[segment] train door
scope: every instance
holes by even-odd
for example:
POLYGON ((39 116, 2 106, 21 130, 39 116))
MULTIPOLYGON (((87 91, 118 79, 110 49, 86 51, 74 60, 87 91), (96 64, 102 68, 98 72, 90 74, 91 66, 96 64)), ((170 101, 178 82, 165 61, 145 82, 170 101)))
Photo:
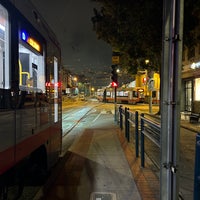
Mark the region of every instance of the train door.
POLYGON ((10 46, 10 36, 9 17, 8 12, 0 3, 0 142, 1 140, 0 147, 0 174, 1 174, 14 163, 14 156, 15 134, 15 113, 13 108, 12 107, 11 95, 13 95, 13 93, 11 93, 11 70, 10 57, 11 57, 9 53, 11 51, 10 46))
POLYGON ((48 124, 48 110, 48 105, 45 98, 45 94, 46 90, 45 85, 45 55, 43 51, 43 43, 38 38, 31 28, 25 28, 19 21, 18 50, 19 85, 18 102, 16 108, 16 161, 20 160, 30 153, 35 147, 40 145, 40 141, 38 140, 33 143, 35 144, 28 144, 29 138, 44 129, 48 124))

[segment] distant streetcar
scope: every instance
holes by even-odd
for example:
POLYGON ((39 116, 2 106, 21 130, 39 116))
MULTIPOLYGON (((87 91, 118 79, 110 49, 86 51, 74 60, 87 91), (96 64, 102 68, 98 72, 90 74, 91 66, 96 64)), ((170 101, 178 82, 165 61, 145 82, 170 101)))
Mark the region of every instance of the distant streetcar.
POLYGON ((24 178, 30 173, 37 169, 37 175, 45 174, 58 160, 61 150, 62 132, 62 115, 60 78, 59 74, 61 63, 61 53, 59 44, 55 36, 49 27, 34 7, 29 1, 19 0, 0 0, 0 195, 1 199, 8 199, 8 187, 12 184, 19 184, 19 189, 16 195, 17 197, 22 190, 24 178))
MULTIPOLYGON (((117 91, 117 103, 123 103, 130 104, 143 103, 145 99, 144 93, 144 89, 140 87, 135 87, 133 88, 118 88, 117 91)), ((97 97, 99 101, 108 102, 114 102, 114 96, 115 96, 113 88, 107 88, 105 89, 101 89, 97 90, 97 97)))

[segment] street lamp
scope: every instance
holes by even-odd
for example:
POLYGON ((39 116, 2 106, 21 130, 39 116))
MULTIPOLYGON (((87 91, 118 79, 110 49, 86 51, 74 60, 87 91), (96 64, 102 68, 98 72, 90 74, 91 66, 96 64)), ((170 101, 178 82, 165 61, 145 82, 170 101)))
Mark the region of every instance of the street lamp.
POLYGON ((92 87, 91 90, 91 96, 94 95, 94 87, 92 87))
POLYGON ((149 64, 149 59, 146 59, 145 62, 145 64, 149 64))

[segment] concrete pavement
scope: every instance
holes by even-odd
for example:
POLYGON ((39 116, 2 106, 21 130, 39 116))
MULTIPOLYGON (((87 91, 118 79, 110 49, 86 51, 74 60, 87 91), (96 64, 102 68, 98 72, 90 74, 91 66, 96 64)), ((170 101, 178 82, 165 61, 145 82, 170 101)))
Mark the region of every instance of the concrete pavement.
MULTIPOLYGON (((138 200, 142 199, 147 200, 156 200, 160 199, 159 192, 159 179, 156 169, 154 172, 154 167, 152 162, 146 158, 145 164, 146 168, 142 168, 140 164, 140 158, 136 158, 135 151, 133 143, 128 143, 125 138, 124 134, 114 122, 112 113, 105 113, 98 116, 98 124, 96 121, 92 121, 86 126, 82 124, 70 133, 77 136, 72 146, 71 146, 62 160, 55 175, 55 181, 51 185, 50 190, 43 189, 43 194, 40 199, 47 199, 88 200, 138 200)), ((200 124, 198 123, 191 124, 188 120, 181 120, 181 125, 199 132, 200 124)))
MULTIPOLYGON (((107 112, 97 115, 91 122, 89 114, 88 116, 88 122, 86 117, 82 123, 81 123, 68 134, 76 134, 77 136, 73 143, 57 167, 54 176, 55 180, 51 180, 47 187, 46 185, 41 192, 40 197, 34 199, 43 199, 54 200, 58 199, 73 200, 136 200, 145 199, 140 195, 141 188, 136 185, 134 177, 132 173, 134 166, 127 162, 127 158, 124 152, 126 151, 128 157, 132 157, 131 153, 127 151, 126 143, 118 126, 114 123, 113 114, 107 112)), ((145 186, 146 179, 138 177, 138 184, 145 186)), ((149 190, 143 190, 148 192, 150 198, 146 199, 156 199, 150 195, 149 190)), ((139 171, 138 175, 142 175, 139 171)))

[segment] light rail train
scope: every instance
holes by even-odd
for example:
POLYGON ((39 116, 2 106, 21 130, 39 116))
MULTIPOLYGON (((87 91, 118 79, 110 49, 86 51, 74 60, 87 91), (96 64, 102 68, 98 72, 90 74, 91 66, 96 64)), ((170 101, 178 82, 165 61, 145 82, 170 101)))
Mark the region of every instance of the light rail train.
MULTIPOLYGON (((133 87, 131 88, 117 88, 116 95, 117 93, 116 97, 117 103, 126 104, 148 103, 149 103, 149 98, 145 89, 141 87, 133 87)), ((115 93, 114 88, 106 88, 102 89, 98 89, 96 95, 98 100, 103 102, 107 102, 110 103, 115 101, 115 93)), ((159 104, 160 102, 159 90, 154 89, 152 92, 152 103, 155 104, 159 104)))
MULTIPOLYGON (((145 99, 144 93, 144 89, 140 87, 136 87, 132 88, 117 88, 116 95, 117 99, 117 103, 125 103, 130 104, 143 103, 145 99)), ((106 102, 111 103, 109 102, 114 102, 115 94, 115 92, 113 88, 108 88, 104 89, 98 89, 97 92, 97 99, 100 101, 106 102)))
POLYGON ((60 78, 59 74, 61 63, 61 53, 60 46, 53 32, 34 7, 29 1, 19 0, 0 0, 0 199, 17 199, 23 189, 24 178, 32 173, 32 178, 40 178, 47 173, 50 168, 58 161, 61 150, 62 136, 62 112, 60 78), (16 184, 19 186, 15 197, 9 198, 8 193, 10 184, 16 184), (34 171, 38 172, 33 175, 34 171))

